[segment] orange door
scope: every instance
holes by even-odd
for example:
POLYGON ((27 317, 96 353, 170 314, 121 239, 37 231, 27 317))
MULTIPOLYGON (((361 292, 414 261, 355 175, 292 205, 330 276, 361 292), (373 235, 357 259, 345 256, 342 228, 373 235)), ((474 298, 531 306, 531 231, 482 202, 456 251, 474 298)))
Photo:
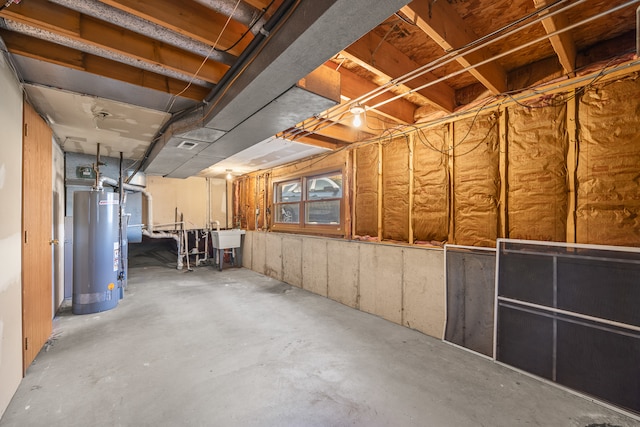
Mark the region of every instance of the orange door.
POLYGON ((23 374, 49 338, 52 331, 52 252, 51 248, 52 218, 52 131, 31 106, 24 102, 23 150, 23 210, 22 278, 23 332, 23 374))

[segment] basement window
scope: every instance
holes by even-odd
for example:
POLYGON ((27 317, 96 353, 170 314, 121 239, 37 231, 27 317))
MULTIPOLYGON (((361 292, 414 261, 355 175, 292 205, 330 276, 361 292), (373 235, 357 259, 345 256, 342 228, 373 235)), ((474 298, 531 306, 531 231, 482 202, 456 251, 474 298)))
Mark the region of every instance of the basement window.
POLYGON ((318 175, 306 176, 295 179, 274 183, 274 228, 278 229, 295 231, 299 229, 306 231, 314 230, 321 232, 334 233, 342 229, 343 177, 341 171, 337 171, 318 175))

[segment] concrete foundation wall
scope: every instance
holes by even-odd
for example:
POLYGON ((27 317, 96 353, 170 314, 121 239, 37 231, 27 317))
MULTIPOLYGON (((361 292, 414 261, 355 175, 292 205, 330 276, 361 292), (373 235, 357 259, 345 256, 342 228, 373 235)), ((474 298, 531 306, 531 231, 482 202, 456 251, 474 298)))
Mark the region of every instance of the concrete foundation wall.
POLYGON ((265 232, 248 231, 245 237, 243 253, 243 265, 247 268, 331 299, 353 308, 361 310, 441 339, 444 325, 445 308, 444 253, 441 249, 421 248, 362 242, 347 241, 338 239, 265 232))

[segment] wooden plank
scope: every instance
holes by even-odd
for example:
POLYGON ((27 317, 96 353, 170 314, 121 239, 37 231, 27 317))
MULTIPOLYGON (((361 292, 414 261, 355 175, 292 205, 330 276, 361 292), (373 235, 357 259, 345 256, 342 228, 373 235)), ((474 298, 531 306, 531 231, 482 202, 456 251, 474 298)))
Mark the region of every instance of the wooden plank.
POLYGON ((574 90, 568 97, 566 110, 567 118, 566 122, 568 138, 567 167, 568 202, 567 211, 566 240, 569 243, 577 243, 576 228, 577 187, 577 173, 579 153, 579 148, 577 134, 577 100, 576 93, 574 90))
MULTIPOLYGON (((446 51, 458 49, 478 39, 477 35, 468 27, 450 4, 446 1, 438 1, 434 2, 419 0, 415 0, 408 5, 402 8, 402 12, 431 38, 446 51)), ((469 69, 469 73, 495 94, 504 93, 507 89, 507 76, 505 70, 496 62, 490 62, 483 65, 469 69)), ((458 62, 464 67, 470 67, 489 58, 491 54, 485 49, 480 49, 459 58, 458 62)))
POLYGON ((187 82, 140 69, 93 55, 84 53, 74 49, 31 37, 0 29, 0 36, 4 41, 9 52, 16 54, 109 78, 175 95, 183 91, 180 96, 186 98, 200 101, 204 99, 210 91, 209 88, 193 84, 184 90, 187 86, 187 82))
MULTIPOLYGON (((389 81, 409 73, 421 67, 399 50, 374 33, 370 32, 345 49, 341 54, 366 69, 389 81)), ((416 92, 425 97, 429 103, 440 110, 452 112, 456 106, 454 89, 443 82, 439 82, 416 92)), ((414 79, 404 85, 408 92, 412 88, 419 87, 434 81, 438 78, 430 73, 426 73, 414 79)))
POLYGON ((409 203, 409 236, 408 243, 413 245, 414 241, 413 217, 414 197, 414 161, 415 139, 415 132, 412 132, 409 136, 409 203))
POLYGON ((25 102, 24 109, 22 206, 23 218, 22 271, 23 374, 26 371, 48 339, 52 331, 52 250, 50 245, 52 217, 52 131, 31 106, 25 102))
POLYGON ((335 139, 319 135, 313 135, 315 134, 307 135, 298 135, 289 133, 292 129, 286 131, 276 135, 277 137, 300 143, 328 149, 335 150, 345 145, 343 142, 335 139))
POLYGON ((351 238, 356 235, 357 218, 356 215, 357 191, 357 154, 358 150, 350 150, 352 157, 352 182, 351 205, 351 238))
POLYGON ((290 130, 292 133, 306 136, 315 135, 324 136, 347 143, 352 143, 367 139, 376 135, 371 132, 364 131, 362 128, 356 128, 350 125, 344 124, 329 120, 319 121, 314 118, 312 118, 300 123, 290 130))
POLYGON ((354 179, 353 172, 354 165, 353 164, 353 157, 356 150, 351 150, 345 157, 345 163, 343 171, 343 188, 342 207, 341 212, 343 212, 344 236, 347 239, 351 239, 353 232, 352 221, 353 223, 352 208, 353 195, 352 190, 352 183, 354 179))
MULTIPOLYGON (((575 74, 575 66, 577 53, 575 43, 570 32, 567 31, 550 37, 549 40, 558 57, 560 63, 566 73, 572 76, 575 74)), ((563 13, 544 19, 542 24, 548 34, 558 31, 568 26, 569 22, 567 16, 563 13)), ((555 2, 555 0, 533 0, 536 8, 539 9, 555 2)), ((540 15, 548 14, 548 12, 544 11, 540 15)))
POLYGON ((499 110, 499 148, 500 158, 499 162, 500 184, 499 214, 498 215, 499 220, 498 229, 499 237, 506 238, 508 237, 508 199, 507 195, 508 187, 508 136, 507 134, 508 110, 502 106, 499 110))
MULTIPOLYGON (((338 68, 338 64, 328 61, 324 64, 334 69, 338 69, 341 75, 341 87, 342 95, 350 99, 355 99, 379 88, 377 85, 369 81, 342 67, 338 68)), ((410 102, 404 99, 397 99, 376 109, 376 112, 395 121, 400 124, 407 124, 414 123, 414 113, 417 107, 410 102)), ((390 99, 396 95, 386 92, 373 99, 364 103, 364 105, 370 106, 382 101, 390 99)))
POLYGON ((455 204, 454 181, 454 174, 455 152, 454 142, 455 122, 451 122, 449 125, 448 139, 447 144, 449 148, 448 164, 449 184, 449 208, 448 210, 449 218, 448 243, 455 244, 455 204))
POLYGON ((378 236, 378 241, 382 241, 383 237, 383 166, 383 147, 381 142, 378 142, 378 189, 377 193, 378 199, 378 210, 377 221, 378 221, 377 228, 378 236))
POLYGON ((123 28, 70 10, 43 0, 30 0, 6 9, 1 13, 12 20, 70 38, 74 40, 155 65, 159 65, 188 76, 192 75, 197 72, 200 79, 213 83, 217 83, 230 66, 210 60, 206 60, 201 56, 155 40, 123 28))
MULTIPOLYGON (((495 107, 503 106, 507 107, 519 103, 524 103, 542 98, 544 93, 544 97, 560 93, 566 93, 578 88, 588 85, 596 78, 598 83, 602 83, 615 80, 632 74, 640 71, 640 62, 637 58, 621 63, 603 73, 602 69, 598 68, 591 72, 572 78, 560 83, 556 81, 552 83, 541 85, 534 88, 525 90, 518 94, 513 95, 513 99, 509 98, 496 97, 493 101, 482 104, 482 110, 489 110, 495 107)), ((438 119, 435 124, 443 124, 461 120, 472 117, 478 114, 478 108, 469 108, 469 109, 448 118, 438 119)), ((431 125, 427 122, 425 123, 419 123, 421 127, 427 128, 431 125)))
MULTIPOLYGON (((104 3, 152 22, 212 46, 220 35, 217 47, 223 49, 228 49, 238 41, 247 28, 235 20, 230 20, 224 31, 222 31, 228 18, 195 1, 181 2, 170 0, 100 0, 104 3)), ((229 52, 237 57, 246 47, 253 37, 250 32, 234 47, 229 52)))

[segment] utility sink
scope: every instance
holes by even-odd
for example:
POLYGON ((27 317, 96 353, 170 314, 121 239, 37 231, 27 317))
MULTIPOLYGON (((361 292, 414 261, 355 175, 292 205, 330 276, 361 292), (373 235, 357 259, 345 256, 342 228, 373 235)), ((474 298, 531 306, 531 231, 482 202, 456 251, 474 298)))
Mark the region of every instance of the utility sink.
POLYGON ((245 230, 237 229, 233 229, 229 230, 219 230, 211 231, 211 239, 214 252, 214 261, 219 270, 222 271, 222 267, 224 263, 225 256, 225 252, 229 252, 228 256, 230 256, 231 264, 235 266, 236 264, 236 249, 241 247, 242 237, 245 233, 245 230))
POLYGON ((241 236, 245 234, 245 230, 237 229, 232 229, 228 230, 221 230, 211 231, 212 245, 214 249, 228 249, 239 248, 241 245, 241 236))

